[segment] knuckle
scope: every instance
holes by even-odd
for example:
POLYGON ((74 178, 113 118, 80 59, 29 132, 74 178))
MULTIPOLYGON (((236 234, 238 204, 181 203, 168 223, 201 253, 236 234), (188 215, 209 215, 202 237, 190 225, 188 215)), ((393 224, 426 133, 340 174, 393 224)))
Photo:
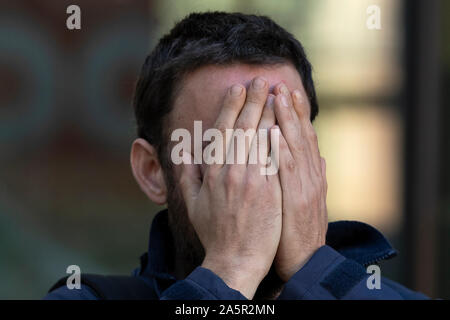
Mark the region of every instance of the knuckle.
POLYGON ((305 146, 303 142, 299 141, 297 141, 297 142, 293 144, 294 151, 297 153, 302 154, 305 152, 305 146))
POLYGON ((214 187, 217 179, 217 175, 215 171, 211 170, 209 170, 207 174, 204 177, 204 179, 206 183, 209 187, 214 187))
POLYGON ((247 177, 246 181, 246 185, 245 189, 248 193, 249 190, 253 190, 258 187, 258 184, 255 178, 256 177, 250 176, 252 177, 247 177))
POLYGON ((311 130, 309 130, 308 135, 308 139, 314 143, 317 143, 318 139, 316 132, 311 128, 311 130))
POLYGON ((284 122, 292 122, 293 120, 294 119, 292 114, 288 108, 281 106, 278 108, 280 109, 279 116, 284 122))
POLYGON ((225 175, 225 181, 224 181, 227 186, 234 186, 238 185, 240 177, 239 173, 238 171, 233 169, 233 167, 230 167, 229 171, 228 169, 225 175))
POLYGON ((267 182, 266 176, 265 176, 261 174, 260 173, 259 169, 256 169, 252 171, 252 173, 247 175, 246 186, 248 185, 249 188, 260 189, 262 193, 263 191, 264 193, 263 189, 270 189, 267 182))
POLYGON ((227 128, 225 124, 221 122, 220 122, 218 123, 217 123, 215 127, 222 133, 226 133, 225 132, 227 128))
POLYGON ((322 186, 320 182, 313 182, 311 191, 308 197, 313 203, 317 203, 321 198, 322 190, 322 186))
POLYGON ((320 157, 322 167, 325 172, 326 169, 326 160, 322 157, 320 157))
POLYGON ((243 106, 243 102, 242 102, 240 97, 233 97, 233 99, 232 101, 228 101, 224 106, 228 111, 229 112, 233 114, 237 114, 242 108, 243 106))
POLYGON ((223 137, 225 137, 227 129, 228 129, 226 125, 223 123, 220 123, 216 124, 216 129, 221 133, 223 137))
POLYGON ((291 158, 286 161, 286 168, 289 172, 294 173, 296 171, 297 167, 297 165, 294 159, 291 158))
POLYGON ((296 207, 302 212, 307 212, 304 210, 307 210, 309 205, 308 200, 303 196, 299 197, 298 197, 296 201, 296 207))
POLYGON ((237 137, 245 134, 248 130, 253 129, 251 125, 245 120, 240 120, 242 121, 238 121, 235 128, 242 129, 242 131, 235 131, 234 133, 234 137, 237 137))
POLYGON ((326 177, 322 177, 321 181, 321 185, 323 192, 324 190, 325 194, 328 188, 328 183, 326 177))
POLYGON ((254 109, 259 107, 263 108, 262 107, 264 104, 264 100, 262 97, 262 95, 254 94, 248 97, 245 103, 244 108, 254 109))

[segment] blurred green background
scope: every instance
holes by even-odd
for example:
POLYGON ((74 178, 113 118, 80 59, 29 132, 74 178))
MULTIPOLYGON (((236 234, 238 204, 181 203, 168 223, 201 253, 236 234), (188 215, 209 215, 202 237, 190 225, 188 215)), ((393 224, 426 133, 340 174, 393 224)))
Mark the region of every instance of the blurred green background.
POLYGON ((189 12, 212 10, 236 11, 268 15, 296 36, 302 42, 313 65, 320 110, 315 126, 318 132, 321 151, 327 161, 329 218, 360 220, 380 228, 400 251, 399 257, 381 265, 382 274, 434 297, 450 298, 450 173, 448 168, 450 131, 446 123, 449 118, 450 50, 449 1, 351 0, 175 1, 99 0, 93 1, 35 0, 5 1, 0 2, 0 299, 40 299, 71 263, 79 265, 83 273, 128 274, 137 266, 139 255, 147 250, 149 227, 155 213, 162 208, 154 205, 141 193, 132 176, 129 164, 129 151, 135 132, 131 101, 135 80, 145 57, 161 36, 189 12), (67 30, 66 25, 66 9, 72 3, 81 7, 81 30, 67 30), (381 11, 381 30, 369 30, 366 25, 368 5, 377 5, 381 11))

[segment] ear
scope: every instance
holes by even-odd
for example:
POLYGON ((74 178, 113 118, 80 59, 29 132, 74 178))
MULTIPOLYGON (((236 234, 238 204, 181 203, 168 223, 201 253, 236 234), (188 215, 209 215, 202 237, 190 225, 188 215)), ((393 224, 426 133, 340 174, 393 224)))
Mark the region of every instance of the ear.
POLYGON ((137 138, 133 143, 130 158, 133 174, 142 191, 146 194, 148 198, 158 205, 162 205, 166 203, 167 199, 167 189, 162 168, 158 158, 157 151, 154 146, 150 145, 147 141, 141 138, 137 138))

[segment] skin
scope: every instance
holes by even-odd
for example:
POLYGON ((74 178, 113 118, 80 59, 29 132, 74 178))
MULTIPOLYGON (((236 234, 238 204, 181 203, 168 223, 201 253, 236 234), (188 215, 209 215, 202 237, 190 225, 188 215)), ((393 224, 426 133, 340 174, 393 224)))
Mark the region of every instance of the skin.
MULTIPOLYGON (((273 134, 279 134, 279 159, 279 171, 277 175, 269 176, 260 175, 260 164, 191 165, 187 164, 174 166, 174 175, 179 183, 189 219, 205 251, 205 255, 202 266, 211 270, 223 279, 229 287, 238 290, 248 298, 253 298, 258 286, 273 264, 279 277, 286 282, 305 264, 318 248, 324 245, 327 227, 325 162, 320 156, 316 135, 309 119, 310 107, 301 79, 294 67, 289 64, 269 66, 255 66, 236 64, 229 66, 205 66, 186 76, 178 93, 169 119, 170 131, 179 128, 186 128, 193 134, 193 120, 202 120, 203 130, 210 128, 222 130, 229 128, 266 128, 273 134)), ((132 144, 131 163, 134 175, 141 188, 151 200, 158 204, 164 204, 168 197, 163 170, 158 160, 156 150, 143 139, 138 139, 132 144)), ((192 159, 192 154, 184 153, 183 157, 192 159)), ((256 140, 249 148, 256 147, 256 140)))

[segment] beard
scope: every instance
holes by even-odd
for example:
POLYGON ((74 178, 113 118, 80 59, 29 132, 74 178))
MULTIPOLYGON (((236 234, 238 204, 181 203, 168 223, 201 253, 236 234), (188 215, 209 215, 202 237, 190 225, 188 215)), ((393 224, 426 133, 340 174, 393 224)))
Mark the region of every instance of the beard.
MULTIPOLYGON (((205 256, 205 250, 192 225, 189 219, 186 205, 182 195, 180 187, 174 173, 175 171, 169 159, 166 164, 164 171, 168 194, 167 198, 168 216, 169 226, 174 243, 175 251, 175 271, 177 278, 182 279, 186 277, 197 267, 201 265, 205 256)), ((260 283, 253 299, 258 300, 271 300, 276 298, 282 290, 284 284, 277 274, 273 263, 268 273, 260 283)))
POLYGON ((205 254, 204 248, 195 231, 189 219, 186 205, 182 195, 178 180, 175 176, 175 171, 169 160, 169 163, 165 169, 165 177, 168 194, 167 198, 168 218, 169 226, 174 244, 175 252, 175 270, 177 271, 179 278, 184 278, 196 268, 202 264, 205 254), (182 266, 177 265, 181 262, 182 266))

